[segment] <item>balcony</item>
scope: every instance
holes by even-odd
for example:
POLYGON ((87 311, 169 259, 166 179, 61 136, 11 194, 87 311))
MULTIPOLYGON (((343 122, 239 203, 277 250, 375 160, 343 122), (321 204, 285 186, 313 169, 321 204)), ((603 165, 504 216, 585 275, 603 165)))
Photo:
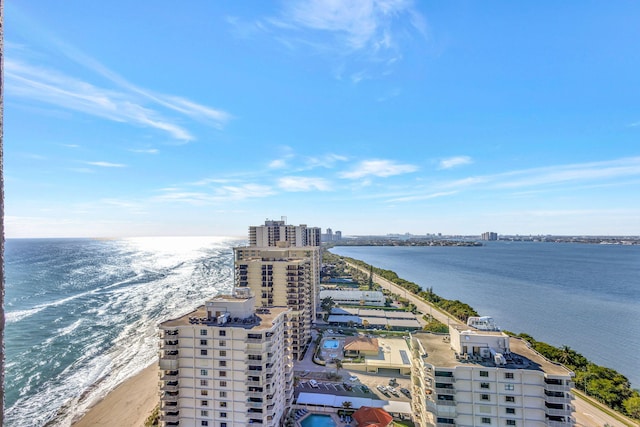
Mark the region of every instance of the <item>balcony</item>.
POLYGON ((552 391, 560 391, 558 392, 568 391, 570 390, 569 386, 565 385, 547 384, 544 385, 545 390, 552 391))
POLYGON ((255 402, 249 401, 247 402, 246 403, 247 407, 252 408, 263 408, 261 407, 265 404, 262 402, 255 402))
MULTIPOLYGON (((456 390, 453 388, 435 387, 435 391, 437 394, 446 395, 454 395, 456 394, 456 390)), ((427 394, 429 394, 428 391, 427 394)))
POLYGON ((568 396, 563 397, 551 396, 545 396, 545 401, 549 403, 562 404, 568 404, 571 402, 571 398, 569 394, 567 393, 568 396))
POLYGON ((550 416, 570 416, 572 411, 569 409, 561 409, 545 408, 545 413, 550 416))
POLYGON ((557 421, 547 420, 547 426, 550 427, 562 427, 573 426, 575 423, 575 419, 569 417, 568 416, 566 421, 557 421))
POLYGON ((160 390, 163 391, 172 392, 176 392, 179 390, 179 386, 177 381, 173 381, 171 382, 166 382, 161 384, 160 386, 160 390))
POLYGON ((179 422, 179 416, 177 415, 161 415, 160 417, 160 421, 163 422, 167 422, 174 423, 179 422))

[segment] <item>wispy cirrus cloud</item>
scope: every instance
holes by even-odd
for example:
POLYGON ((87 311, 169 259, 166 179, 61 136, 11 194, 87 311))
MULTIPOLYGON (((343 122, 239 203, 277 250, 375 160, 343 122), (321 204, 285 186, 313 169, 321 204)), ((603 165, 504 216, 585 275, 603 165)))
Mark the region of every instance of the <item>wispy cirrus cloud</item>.
POLYGON ((339 177, 350 179, 359 179, 373 176, 378 177, 387 177, 414 172, 418 170, 417 166, 409 164, 402 164, 389 160, 366 160, 359 163, 355 168, 350 171, 341 173, 339 177))
POLYGON ((101 167, 106 168, 123 168, 127 166, 127 165, 119 163, 115 163, 103 161, 89 161, 84 163, 93 166, 101 167))
POLYGON ((148 154, 158 154, 159 152, 159 150, 158 149, 150 148, 148 149, 129 149, 128 151, 135 153, 148 154))
POLYGON ((160 190, 161 194, 152 197, 151 201, 162 202, 174 202, 185 203, 193 205, 207 205, 256 198, 264 198, 276 194, 272 187, 265 185, 249 183, 245 184, 212 186, 208 191, 189 191, 176 187, 164 188, 160 190))
POLYGON ((278 179, 278 185, 280 189, 291 192, 301 192, 317 190, 318 191, 331 191, 331 184, 326 180, 322 178, 310 177, 289 176, 278 179))
POLYGON ((472 157, 467 156, 456 156, 440 160, 438 165, 438 169, 449 169, 473 163, 472 157))
POLYGON ((33 66, 13 60, 5 60, 6 91, 8 95, 27 99, 99 117, 117 122, 134 124, 139 126, 154 128, 170 134, 174 138, 187 141, 195 139, 193 135, 187 130, 163 117, 159 112, 144 106, 130 94, 98 87, 86 82, 62 74, 54 70, 33 66))
POLYGON ((268 36, 282 45, 288 50, 312 52, 327 58, 332 62, 334 76, 338 79, 346 78, 355 84, 388 72, 390 66, 402 59, 404 43, 416 37, 422 43, 427 37, 427 28, 426 19, 415 9, 413 0, 296 0, 283 3, 282 9, 272 16, 245 22, 237 17, 227 17, 227 22, 238 37, 247 38, 268 36))
POLYGON ((35 66, 17 58, 26 58, 35 56, 32 48, 27 49, 23 46, 9 43, 14 56, 5 61, 6 89, 9 94, 30 99, 34 101, 88 114, 114 121, 152 128, 168 133, 172 138, 184 141, 195 140, 195 136, 182 125, 178 125, 164 110, 177 112, 190 119, 220 129, 232 118, 231 114, 223 110, 210 107, 176 95, 157 93, 132 83, 100 62, 49 32, 42 26, 23 16, 22 24, 30 27, 35 39, 47 44, 41 48, 54 52, 93 73, 89 78, 95 81, 98 77, 106 80, 108 84, 98 85, 88 80, 70 76, 50 67, 35 66))

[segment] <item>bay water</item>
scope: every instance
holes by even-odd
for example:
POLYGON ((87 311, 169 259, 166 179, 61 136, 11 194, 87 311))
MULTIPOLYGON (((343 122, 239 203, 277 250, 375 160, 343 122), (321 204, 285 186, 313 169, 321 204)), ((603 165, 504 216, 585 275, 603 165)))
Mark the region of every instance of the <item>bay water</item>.
POLYGON ((518 242, 487 242, 482 247, 434 246, 337 246, 331 249, 333 253, 361 260, 377 267, 394 271, 402 278, 420 285, 423 289, 431 287, 436 294, 448 299, 457 299, 470 305, 481 315, 493 316, 500 328, 518 333, 526 332, 538 340, 557 346, 568 345, 595 363, 612 368, 627 376, 634 388, 640 387, 640 246, 566 243, 518 242))

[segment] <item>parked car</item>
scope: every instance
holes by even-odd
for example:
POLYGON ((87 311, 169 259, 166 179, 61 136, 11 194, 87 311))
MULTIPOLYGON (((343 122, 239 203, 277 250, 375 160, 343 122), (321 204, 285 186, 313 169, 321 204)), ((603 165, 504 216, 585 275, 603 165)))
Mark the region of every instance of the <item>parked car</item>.
POLYGON ((389 386, 392 386, 393 387, 398 385, 397 380, 396 378, 391 378, 389 381, 389 386))
POLYGON ((342 383, 344 384, 342 384, 345 389, 345 390, 350 391, 352 390, 352 386, 349 384, 345 382, 342 383))
POLYGON ((313 388, 318 388, 319 386, 317 381, 313 379, 312 379, 308 381, 309 385, 313 388))
POLYGON ((400 388, 400 392, 404 394, 405 395, 410 398, 410 391, 408 389, 404 388, 400 388))
POLYGON ((349 381, 356 382, 354 381, 358 381, 358 377, 356 376, 351 376, 349 379, 349 381))
POLYGON ((360 386, 363 392, 366 393, 370 393, 370 389, 365 385, 362 385, 360 386))
POLYGON ((389 387, 387 388, 388 392, 397 397, 399 397, 399 395, 397 391, 393 387, 389 387))
POLYGON ((387 394, 387 387, 383 385, 378 385, 376 388, 381 392, 384 394, 387 394))

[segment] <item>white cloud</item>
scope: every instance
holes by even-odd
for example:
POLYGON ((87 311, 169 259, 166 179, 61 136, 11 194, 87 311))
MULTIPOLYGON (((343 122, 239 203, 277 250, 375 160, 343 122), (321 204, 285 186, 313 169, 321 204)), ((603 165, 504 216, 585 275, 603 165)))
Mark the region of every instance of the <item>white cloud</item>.
POLYGON ((278 186, 285 191, 296 192, 317 190, 320 191, 328 191, 332 189, 329 182, 322 178, 289 176, 278 179, 278 186))
POLYGON ((124 164, 107 162, 103 161, 88 161, 90 162, 85 162, 86 164, 94 166, 109 168, 122 168, 127 166, 124 164))
POLYGON ((129 150, 130 152, 146 154, 156 154, 160 152, 158 151, 160 150, 151 148, 149 149, 131 149, 129 150))
POLYGON ((388 201, 393 203, 398 202, 409 202, 422 200, 426 200, 448 196, 453 195, 458 193, 458 191, 449 191, 447 192, 440 192, 425 194, 410 196, 403 197, 399 197, 388 200, 388 201))
POLYGON ((417 166, 408 164, 401 164, 388 160, 367 160, 361 162, 356 168, 349 172, 345 172, 340 175, 341 177, 351 179, 360 179, 368 176, 387 177, 414 172, 419 169, 417 166))
POLYGON ((281 169, 286 167, 287 165, 287 161, 284 159, 275 159, 269 163, 268 167, 272 169, 281 169))
POLYGON ((164 118, 160 113, 142 105, 130 94, 97 87, 86 82, 63 75, 53 70, 39 68, 11 60, 5 60, 5 66, 6 86, 7 94, 65 108, 71 110, 100 117, 117 122, 134 124, 157 129, 169 133, 172 137, 182 140, 190 140, 195 139, 188 131, 164 118))
POLYGON ((467 156, 456 156, 445 159, 442 159, 439 163, 438 169, 448 169, 456 167, 473 163, 472 157, 467 156))

